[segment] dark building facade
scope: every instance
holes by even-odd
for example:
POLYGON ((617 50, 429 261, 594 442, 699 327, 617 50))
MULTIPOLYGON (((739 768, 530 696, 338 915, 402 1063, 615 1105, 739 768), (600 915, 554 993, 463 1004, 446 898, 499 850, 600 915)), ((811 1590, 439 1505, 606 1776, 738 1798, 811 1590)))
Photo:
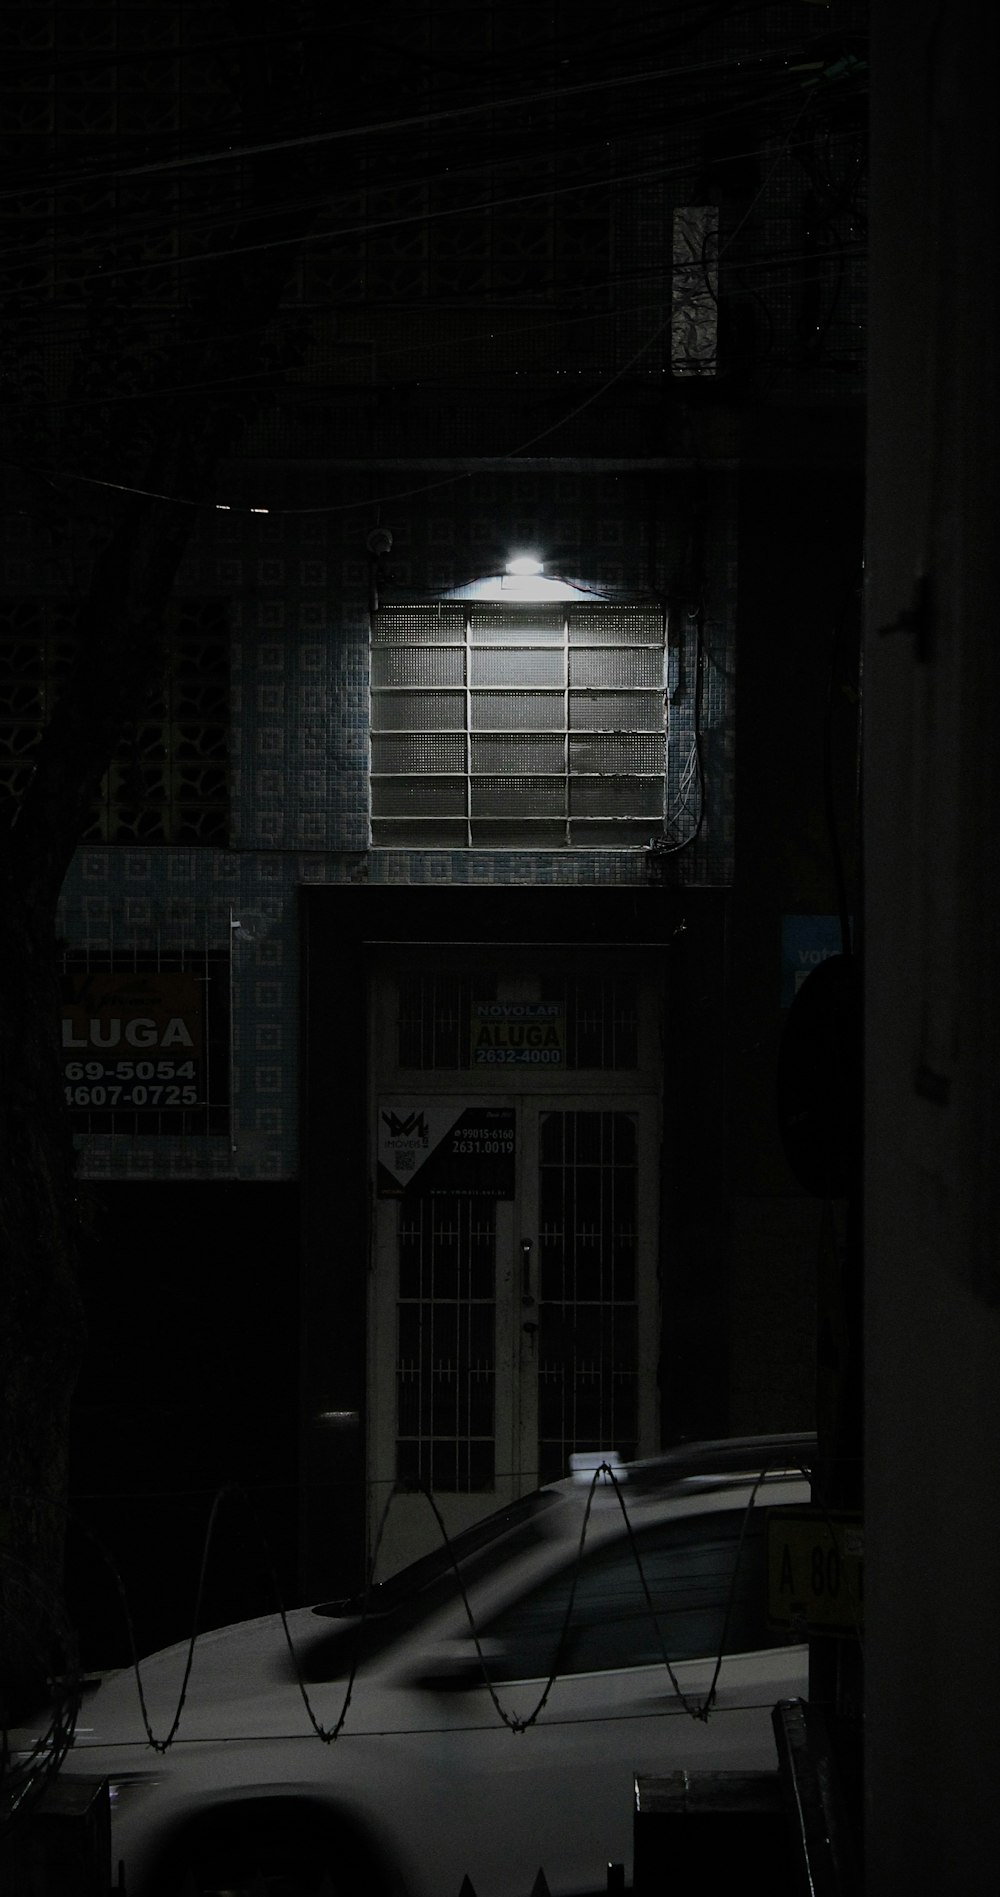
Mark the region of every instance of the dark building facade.
MULTIPOLYGON (((804 973, 839 944, 853 891, 863 369, 864 7, 639 11, 614 38, 594 7, 376 7, 368 41, 351 40, 355 93, 322 33, 312 52, 332 65, 328 100, 273 136, 338 144, 277 314, 263 396, 194 525, 168 624, 163 692, 127 732, 63 894, 65 1080, 91 1212, 91 1357, 80 1394, 76 1484, 90 1519, 115 1529, 134 1585, 154 1557, 184 1589, 214 1489, 234 1481, 252 1492, 286 1591, 330 1592, 357 1578, 394 1488, 382 1559, 399 1562, 438 1532, 420 1487, 456 1527, 597 1446, 640 1455, 685 1436, 808 1424, 814 1412, 815 1286, 841 1244, 837 1224, 797 1185, 782 1150, 773 1080, 786 1010, 804 973)), ((80 480, 80 544, 97 483, 121 478, 87 435, 69 354, 88 328, 94 259, 111 259, 110 307, 165 337, 206 254, 227 250, 244 173, 189 161, 226 133, 228 9, 112 5, 15 9, 24 71, 18 148, 62 167, 18 294, 44 318, 20 350, 39 370, 38 458, 61 451, 80 480), (95 173, 101 151, 115 154, 112 197, 95 173)), ((13 792, 73 644, 73 604, 87 558, 32 508, 11 512, 3 561, 1 737, 13 792)), ((208 1612, 248 1612, 266 1599, 254 1534, 234 1505, 231 1556, 208 1612)), ((149 1601, 150 1633, 179 1632, 188 1612, 173 1597, 149 1601)))

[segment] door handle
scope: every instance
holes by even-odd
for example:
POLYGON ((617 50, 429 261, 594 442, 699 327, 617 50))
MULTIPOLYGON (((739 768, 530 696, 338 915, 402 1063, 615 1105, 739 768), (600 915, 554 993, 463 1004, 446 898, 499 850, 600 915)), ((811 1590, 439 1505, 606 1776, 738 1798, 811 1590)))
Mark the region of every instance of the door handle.
POLYGON ((521 1299, 523 1305, 534 1305, 531 1284, 531 1262, 532 1242, 530 1238, 522 1238, 521 1243, 522 1266, 521 1299))

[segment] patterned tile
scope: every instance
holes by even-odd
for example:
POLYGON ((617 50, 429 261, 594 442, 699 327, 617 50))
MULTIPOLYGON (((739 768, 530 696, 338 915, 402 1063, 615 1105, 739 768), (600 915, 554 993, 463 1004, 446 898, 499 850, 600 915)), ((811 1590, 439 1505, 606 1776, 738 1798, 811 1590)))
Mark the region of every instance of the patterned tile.
MULTIPOLYGON (((366 528, 353 513, 286 521, 215 514, 199 532, 189 561, 195 592, 230 595, 232 696, 232 849, 93 847, 79 851, 64 890, 62 930, 71 943, 101 948, 159 945, 164 951, 196 943, 231 950, 233 1057, 237 1083, 230 1137, 93 1137, 81 1154, 82 1171, 93 1176, 288 1178, 298 1169, 298 884, 304 882, 486 887, 506 884, 635 888, 647 879, 643 851, 370 851, 368 827, 368 642, 366 528), (267 596, 237 597, 249 573, 267 596), (296 532, 309 555, 295 554, 296 532)), ((450 489, 448 507, 401 501, 390 520, 395 546, 412 555, 412 569, 440 584, 471 578, 515 540, 557 545, 585 583, 603 582, 617 594, 651 578, 647 504, 639 505, 635 477, 488 474, 450 489)), ((700 720, 703 755, 718 758, 698 844, 671 857, 670 873, 678 883, 725 882, 732 870, 734 608, 736 577, 733 495, 722 492, 709 523, 711 583, 706 607, 700 720)), ((692 633, 685 627, 679 645, 679 687, 672 700, 668 783, 680 841, 696 826, 691 770, 696 703, 692 633)), ((654 583, 666 595, 676 583, 686 511, 682 486, 660 485, 661 530, 654 583)), ((403 601, 409 563, 389 558, 386 596, 403 601)))

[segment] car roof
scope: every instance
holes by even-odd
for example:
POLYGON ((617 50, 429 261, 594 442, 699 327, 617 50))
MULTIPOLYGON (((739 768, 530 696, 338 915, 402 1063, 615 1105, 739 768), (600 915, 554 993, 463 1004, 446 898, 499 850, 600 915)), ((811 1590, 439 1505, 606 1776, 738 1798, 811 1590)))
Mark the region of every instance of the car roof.
MULTIPOLYGON (((615 1475, 632 1490, 665 1491, 691 1483, 700 1485, 729 1482, 735 1477, 750 1480, 763 1473, 807 1475, 815 1460, 817 1445, 813 1431, 773 1433, 680 1443, 652 1456, 616 1466, 609 1456, 615 1475)), ((565 1488, 590 1480, 589 1472, 581 1471, 577 1476, 551 1486, 565 1488)))
MULTIPOLYGON (((594 1467, 551 1482, 486 1516, 376 1585, 370 1597, 365 1589, 312 1607, 315 1614, 336 1619, 364 1612, 381 1613, 452 1572, 455 1558, 463 1561, 532 1525, 540 1541, 557 1540, 578 1534, 580 1511, 600 1462, 600 1452, 594 1452, 594 1467)), ((815 1455, 816 1439, 807 1432, 738 1437, 678 1444, 650 1458, 622 1463, 609 1451, 608 1463, 627 1494, 646 1503, 752 1482, 763 1473, 806 1475, 815 1455)), ((615 1499, 611 1482, 597 1483, 594 1500, 601 1515, 611 1514, 608 1505, 615 1499)))

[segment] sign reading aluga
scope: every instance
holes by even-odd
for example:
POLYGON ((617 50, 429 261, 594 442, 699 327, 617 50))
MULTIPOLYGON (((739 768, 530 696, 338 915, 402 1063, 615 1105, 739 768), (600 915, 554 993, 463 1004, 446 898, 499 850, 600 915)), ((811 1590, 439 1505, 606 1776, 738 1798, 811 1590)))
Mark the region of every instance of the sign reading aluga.
POLYGON ((559 1003, 530 1001, 488 1001, 473 1005, 471 1024, 471 1065, 532 1065, 563 1066, 565 1059, 565 1016, 559 1003))
POLYGON ((480 1194, 496 1199, 513 1199, 515 1189, 515 1110, 511 1108, 472 1105, 456 1110, 454 1102, 384 1096, 378 1102, 377 1152, 379 1197, 453 1193, 480 1194))

